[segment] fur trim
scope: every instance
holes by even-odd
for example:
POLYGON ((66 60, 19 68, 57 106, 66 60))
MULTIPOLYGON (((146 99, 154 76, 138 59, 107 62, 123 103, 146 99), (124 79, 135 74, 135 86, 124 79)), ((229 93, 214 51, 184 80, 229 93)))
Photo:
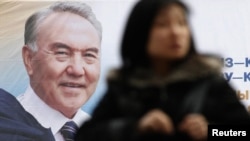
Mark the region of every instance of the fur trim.
MULTIPOLYGON (((139 87, 145 87, 155 85, 166 85, 167 83, 171 83, 181 81, 190 81, 198 79, 207 77, 211 75, 221 75, 222 71, 222 63, 219 57, 212 56, 206 55, 198 55, 200 56, 195 56, 191 58, 183 64, 182 64, 165 77, 160 77, 155 75, 149 70, 137 69, 135 73, 131 76, 128 78, 130 84, 139 87)), ((117 80, 121 78, 119 70, 115 69, 114 69, 109 72, 108 77, 109 80, 117 80)))
POLYGON ((192 80, 202 78, 211 75, 221 75, 222 69, 222 64, 221 60, 217 57, 213 56, 208 56, 202 55, 204 56, 195 56, 191 58, 185 63, 180 66, 175 70, 172 71, 172 74, 170 74, 168 79, 170 79, 172 81, 188 80, 192 80))

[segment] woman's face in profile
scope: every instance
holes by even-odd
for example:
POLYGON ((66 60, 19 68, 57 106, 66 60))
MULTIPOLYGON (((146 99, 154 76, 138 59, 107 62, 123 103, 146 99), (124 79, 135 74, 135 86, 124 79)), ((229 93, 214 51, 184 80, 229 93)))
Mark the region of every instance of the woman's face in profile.
POLYGON ((159 11, 158 16, 157 14, 153 23, 151 31, 149 36, 149 40, 147 48, 147 51, 150 57, 150 58, 158 60, 158 59, 162 59, 170 61, 172 61, 180 59, 186 56, 189 50, 190 46, 190 33, 189 26, 187 22, 185 13, 184 9, 180 6, 176 4, 172 4, 168 6, 159 11))

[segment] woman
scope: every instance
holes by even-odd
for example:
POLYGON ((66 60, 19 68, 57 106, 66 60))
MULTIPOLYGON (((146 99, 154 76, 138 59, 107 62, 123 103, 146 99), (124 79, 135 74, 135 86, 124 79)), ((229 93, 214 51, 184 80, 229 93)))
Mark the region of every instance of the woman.
POLYGON ((124 34, 121 47, 122 65, 120 69, 112 70, 108 78, 108 88, 106 94, 93 113, 93 118, 81 126, 77 136, 77 141, 112 140, 126 141, 135 140, 206 140, 207 136, 208 124, 228 124, 249 123, 249 116, 245 108, 236 97, 235 91, 224 79, 221 75, 221 65, 218 58, 213 56, 200 54, 196 51, 187 17, 188 11, 187 7, 181 2, 176 0, 141 0, 135 6, 132 11, 127 23, 124 34))

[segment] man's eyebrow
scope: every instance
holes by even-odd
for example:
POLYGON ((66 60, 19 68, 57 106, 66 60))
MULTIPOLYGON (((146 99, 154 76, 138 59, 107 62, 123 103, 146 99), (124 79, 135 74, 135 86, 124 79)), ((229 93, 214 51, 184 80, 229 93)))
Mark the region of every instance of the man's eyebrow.
POLYGON ((55 43, 52 45, 52 49, 56 49, 61 48, 69 49, 71 48, 67 45, 62 43, 55 43))
POLYGON ((97 54, 99 53, 99 49, 95 47, 90 47, 92 48, 88 48, 84 51, 88 52, 87 51, 93 52, 97 54))

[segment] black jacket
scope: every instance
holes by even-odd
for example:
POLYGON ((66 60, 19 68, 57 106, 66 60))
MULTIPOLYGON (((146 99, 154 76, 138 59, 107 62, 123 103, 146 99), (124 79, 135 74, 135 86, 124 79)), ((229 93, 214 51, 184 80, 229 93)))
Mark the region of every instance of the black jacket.
POLYGON ((145 113, 154 108, 159 108, 168 113, 174 122, 174 125, 177 126, 184 116, 189 113, 202 113, 211 124, 237 124, 239 123, 248 124, 250 119, 245 107, 239 100, 236 95, 236 92, 222 76, 221 67, 217 60, 211 57, 200 56, 191 58, 190 60, 180 66, 167 77, 163 78, 158 78, 148 71, 139 69, 131 74, 127 75, 122 75, 119 70, 111 72, 108 78, 108 89, 102 100, 94 111, 91 120, 82 125, 77 136, 77 141, 103 141, 107 140, 112 141, 153 140, 189 140, 189 138, 184 134, 178 132, 173 136, 168 136, 156 133, 140 135, 136 130, 138 121, 145 113))
POLYGON ((32 115, 25 111, 21 104, 20 104, 14 96, 2 89, 0 89, 0 140, 3 141, 55 141, 55 140, 52 133, 50 129, 45 128, 41 126, 38 122, 32 115))

